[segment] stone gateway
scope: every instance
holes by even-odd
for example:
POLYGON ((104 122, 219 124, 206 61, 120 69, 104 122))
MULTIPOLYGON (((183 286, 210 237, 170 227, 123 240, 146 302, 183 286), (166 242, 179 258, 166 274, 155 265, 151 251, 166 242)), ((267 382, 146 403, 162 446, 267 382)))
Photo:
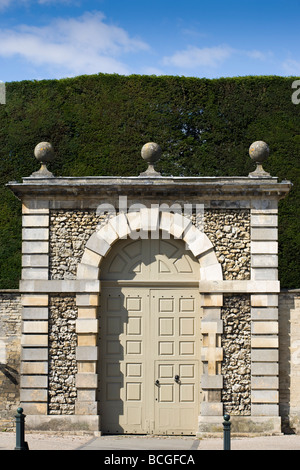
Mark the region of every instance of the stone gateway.
POLYGON ((286 196, 292 185, 288 181, 280 182, 263 170, 262 165, 268 154, 265 143, 251 145, 251 155, 258 168, 247 177, 164 177, 153 168, 161 153, 157 144, 150 143, 141 151, 149 169, 137 177, 54 177, 46 166, 53 156, 52 146, 43 142, 35 151, 42 168, 19 183, 13 181, 7 185, 22 202, 23 211, 22 276, 20 283, 22 318, 20 403, 26 415, 26 425, 31 429, 91 430, 105 433, 186 434, 201 436, 221 431, 223 413, 229 413, 238 432, 281 433, 281 419, 279 411, 279 340, 278 299, 280 288, 278 277, 278 201, 286 196))

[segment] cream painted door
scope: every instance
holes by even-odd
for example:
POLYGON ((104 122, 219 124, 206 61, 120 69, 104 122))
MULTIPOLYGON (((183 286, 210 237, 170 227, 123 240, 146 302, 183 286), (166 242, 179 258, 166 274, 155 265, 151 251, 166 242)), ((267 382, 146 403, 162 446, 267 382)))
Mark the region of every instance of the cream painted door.
POLYGON ((169 289, 152 289, 120 286, 102 288, 100 308, 101 313, 100 322, 101 326, 100 339, 100 402, 101 430, 106 433, 118 433, 195 434, 201 399, 200 392, 200 305, 198 289, 179 288, 169 289))
POLYGON ((149 329, 149 289, 137 289, 116 287, 103 289, 101 294, 100 307, 100 364, 99 379, 101 430, 105 433, 139 433, 144 434, 149 432, 149 424, 147 404, 149 400, 149 391, 146 378, 148 373, 147 364, 147 333, 149 329))
POLYGON ((99 313, 100 317, 99 348, 99 406, 101 429, 104 433, 139 433, 192 434, 196 432, 201 398, 200 391, 200 320, 201 316, 200 295, 197 288, 199 280, 199 263, 190 252, 186 251, 184 241, 171 238, 167 240, 160 239, 120 240, 101 264, 101 289, 99 313))

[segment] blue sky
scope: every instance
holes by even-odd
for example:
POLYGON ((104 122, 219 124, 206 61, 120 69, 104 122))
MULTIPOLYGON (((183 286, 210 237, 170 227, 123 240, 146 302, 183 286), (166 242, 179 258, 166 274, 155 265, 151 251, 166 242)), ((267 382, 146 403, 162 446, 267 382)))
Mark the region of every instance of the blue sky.
POLYGON ((250 75, 300 76, 300 0, 150 0, 0 0, 0 82, 71 77, 78 75, 100 73, 172 75, 214 78, 250 75))

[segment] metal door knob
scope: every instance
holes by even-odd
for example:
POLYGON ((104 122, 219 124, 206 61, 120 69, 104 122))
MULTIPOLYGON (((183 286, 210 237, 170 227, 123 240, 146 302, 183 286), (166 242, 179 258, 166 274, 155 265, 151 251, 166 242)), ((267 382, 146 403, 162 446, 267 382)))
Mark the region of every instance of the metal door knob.
POLYGON ((175 375, 174 379, 176 383, 179 383, 180 378, 179 375, 175 375))

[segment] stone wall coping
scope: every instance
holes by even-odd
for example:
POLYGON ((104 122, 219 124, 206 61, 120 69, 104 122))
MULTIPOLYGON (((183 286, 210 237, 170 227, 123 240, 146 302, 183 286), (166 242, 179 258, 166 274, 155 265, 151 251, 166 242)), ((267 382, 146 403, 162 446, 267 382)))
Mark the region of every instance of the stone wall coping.
POLYGON ((281 199, 290 191, 292 184, 290 181, 283 181, 279 183, 277 177, 267 177, 258 178, 229 176, 225 177, 146 177, 134 176, 128 177, 106 176, 99 177, 69 177, 47 178, 33 178, 29 177, 23 178, 22 182, 13 181, 6 184, 17 197, 21 198, 25 195, 36 195, 71 194, 74 196, 81 194, 125 194, 142 192, 143 195, 150 193, 175 194, 182 193, 186 195, 192 193, 198 196, 213 195, 218 198, 225 194, 234 195, 240 194, 246 196, 264 194, 281 199))

